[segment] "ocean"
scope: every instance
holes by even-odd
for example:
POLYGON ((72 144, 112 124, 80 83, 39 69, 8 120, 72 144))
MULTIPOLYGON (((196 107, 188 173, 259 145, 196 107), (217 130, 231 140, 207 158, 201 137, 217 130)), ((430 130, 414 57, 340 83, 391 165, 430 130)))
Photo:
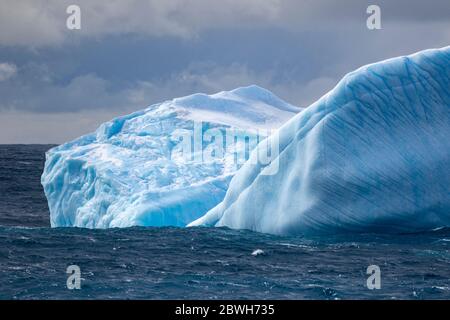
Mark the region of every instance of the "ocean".
POLYGON ((322 237, 284 237, 224 228, 164 228, 138 227, 115 229, 50 228, 47 202, 40 183, 46 152, 52 145, 0 145, 0 299, 450 299, 450 228, 419 234, 386 235, 378 234, 341 235, 322 237), (69 289, 67 268, 74 265, 80 269, 80 289, 69 289), (368 278, 374 275, 366 273, 369 266, 378 266, 377 289, 367 284, 368 278))

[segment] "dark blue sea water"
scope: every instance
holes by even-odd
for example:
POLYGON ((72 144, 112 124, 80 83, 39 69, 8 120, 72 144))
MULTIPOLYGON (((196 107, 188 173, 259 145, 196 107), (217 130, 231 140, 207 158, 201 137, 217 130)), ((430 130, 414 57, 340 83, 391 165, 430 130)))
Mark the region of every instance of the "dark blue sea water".
POLYGON ((219 228, 132 228, 101 230, 70 228, 50 228, 47 204, 40 183, 45 151, 51 146, 35 145, 0 146, 0 299, 92 299, 100 298, 131 299, 320 299, 450 299, 450 229, 420 234, 398 235, 357 235, 320 238, 283 237, 219 228), (81 290, 68 290, 66 268, 70 265, 78 265, 81 271, 81 290), (369 290, 366 285, 368 265, 379 265, 381 272, 381 289, 369 290), (257 249, 263 250, 263 254, 251 255, 257 249))

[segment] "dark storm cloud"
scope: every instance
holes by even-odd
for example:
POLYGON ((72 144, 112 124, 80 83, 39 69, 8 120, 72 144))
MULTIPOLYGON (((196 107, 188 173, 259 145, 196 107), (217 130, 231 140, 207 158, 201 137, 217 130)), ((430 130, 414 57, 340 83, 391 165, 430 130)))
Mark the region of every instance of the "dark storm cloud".
POLYGON ((65 7, 73 1, 2 1, 0 6, 0 142, 23 141, 59 142, 94 129, 98 123, 118 114, 129 112, 159 101, 200 91, 210 93, 256 83, 273 91, 285 100, 298 105, 306 106, 331 89, 344 74, 364 64, 433 47, 441 47, 450 44, 450 1, 388 0, 377 1, 355 0, 332 1, 318 0, 233 0, 213 1, 209 0, 135 1, 78 1, 82 10, 82 30, 70 31, 65 28, 65 7), (382 30, 371 31, 366 28, 366 8, 370 3, 381 6, 382 30), (66 136, 58 135, 60 141, 53 140, 58 127, 49 122, 64 119, 64 115, 71 120, 66 136), (14 132, 14 122, 25 129, 20 135, 14 132), (33 114, 41 125, 32 126, 33 114))

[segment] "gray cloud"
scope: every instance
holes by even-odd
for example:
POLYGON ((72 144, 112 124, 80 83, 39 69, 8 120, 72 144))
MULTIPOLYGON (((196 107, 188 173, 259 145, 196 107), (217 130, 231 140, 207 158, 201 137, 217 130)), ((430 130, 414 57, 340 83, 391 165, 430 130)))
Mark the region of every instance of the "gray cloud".
MULTIPOLYGON (((225 29, 281 27, 291 31, 300 31, 335 28, 341 25, 355 25, 365 21, 367 6, 373 2, 368 0, 346 0, 340 1, 312 0, 223 0, 219 1, 203 0, 127 0, 81 0, 75 1, 81 7, 82 17, 82 29, 78 31, 69 31, 66 27, 66 6, 75 3, 71 0, 1 0, 0 5, 0 45, 19 45, 26 46, 59 45, 66 42, 77 41, 85 37, 100 37, 108 35, 127 34, 133 33, 145 36, 174 36, 184 38, 194 38, 206 30, 223 28, 225 29)), ((388 22, 401 21, 427 22, 450 21, 450 2, 446 0, 433 0, 425 2, 421 0, 379 0, 375 2, 381 6, 384 19, 388 22)))
POLYGON ((272 91, 286 101, 301 106, 307 106, 331 89, 344 74, 364 64, 433 47, 441 47, 450 44, 450 1, 432 0, 425 2, 417 0, 379 0, 375 2, 382 8, 382 30, 370 31, 366 28, 366 9, 371 0, 326 0, 225 0, 221 1, 201 0, 113 0, 109 1, 91 0, 70 1, 66 0, 0 0, 0 128, 0 143, 63 142, 93 130, 102 122, 164 100, 199 92, 212 93, 251 84, 257 84, 272 91), (66 6, 77 2, 82 7, 82 28, 79 32, 66 30, 66 6))
POLYGON ((42 84, 40 88, 23 86, 19 95, 17 90, 8 97, 8 92, 1 92, 4 98, 0 105, 0 143, 61 143, 95 130, 100 123, 119 115, 126 114, 151 104, 197 92, 213 93, 224 90, 231 90, 235 87, 256 84, 270 89, 284 99, 290 102, 305 106, 332 88, 336 84, 336 79, 321 78, 313 80, 305 84, 298 82, 292 82, 285 84, 277 84, 274 80, 273 72, 265 72, 257 73, 249 69, 245 65, 234 64, 227 66, 221 66, 210 63, 206 63, 201 65, 195 64, 179 73, 171 75, 164 81, 142 81, 134 83, 130 89, 124 89, 114 92, 109 91, 110 82, 93 74, 89 74, 75 78, 65 86, 59 86, 49 82, 42 84))
POLYGON ((0 63, 0 81, 4 81, 7 80, 12 77, 17 73, 17 68, 14 64, 6 63, 0 63))
MULTIPOLYGON (((230 90, 240 86, 255 84, 268 88, 285 99, 294 104, 306 106, 325 93, 336 83, 337 79, 322 77, 305 82, 292 80, 285 82, 276 82, 276 70, 255 71, 242 64, 220 65, 211 62, 209 63, 193 63, 180 72, 174 73, 163 80, 159 79, 144 81, 135 81, 127 87, 113 90, 111 81, 102 78, 94 74, 86 74, 75 77, 65 84, 54 83, 45 72, 35 76, 36 80, 22 79, 0 85, 0 94, 3 98, 0 102, 0 111, 55 113, 100 110, 107 110, 127 112, 142 108, 150 104, 198 92, 202 92, 210 94, 224 90, 230 90)), ((34 67, 39 70, 46 69, 34 67)))
POLYGON ((0 5, 0 45, 18 45, 35 47, 45 45, 57 45, 67 41, 72 41, 84 37, 96 37, 117 34, 125 34, 134 33, 149 36, 175 36, 183 38, 195 37, 197 33, 205 28, 231 26, 235 27, 252 26, 256 23, 263 24, 278 18, 279 0, 224 0, 213 4, 208 0, 150 0, 146 1, 138 0, 112 0, 108 1, 98 0, 80 0, 75 3, 81 7, 81 30, 73 31, 67 30, 66 25, 67 14, 65 9, 75 1, 69 0, 23 0, 19 1, 9 0, 1 0, 0 5))

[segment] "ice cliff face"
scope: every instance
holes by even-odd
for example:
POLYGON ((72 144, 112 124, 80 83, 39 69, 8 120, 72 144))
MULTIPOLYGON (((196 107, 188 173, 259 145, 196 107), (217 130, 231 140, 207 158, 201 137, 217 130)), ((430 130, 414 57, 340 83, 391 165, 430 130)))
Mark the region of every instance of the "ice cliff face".
POLYGON ((197 94, 153 105, 144 110, 105 123, 95 132, 54 148, 47 152, 44 172, 41 179, 49 205, 52 226, 73 226, 95 228, 142 226, 183 226, 201 216, 223 199, 230 180, 235 172, 245 161, 249 153, 261 139, 270 133, 269 129, 277 128, 301 109, 284 102, 268 91, 255 85, 213 95, 197 94))
MULTIPOLYGON (((450 225, 450 46, 440 49, 423 51, 410 56, 396 58, 365 66, 345 76, 334 89, 281 127, 277 133, 280 143, 277 173, 272 175, 263 174, 272 164, 265 166, 246 163, 233 178, 224 200, 204 216, 190 225, 211 225, 252 230, 276 234, 296 234, 353 232, 411 232, 427 230, 450 225)), ((258 150, 266 148, 267 144, 260 144, 252 154, 253 158, 258 150)))

